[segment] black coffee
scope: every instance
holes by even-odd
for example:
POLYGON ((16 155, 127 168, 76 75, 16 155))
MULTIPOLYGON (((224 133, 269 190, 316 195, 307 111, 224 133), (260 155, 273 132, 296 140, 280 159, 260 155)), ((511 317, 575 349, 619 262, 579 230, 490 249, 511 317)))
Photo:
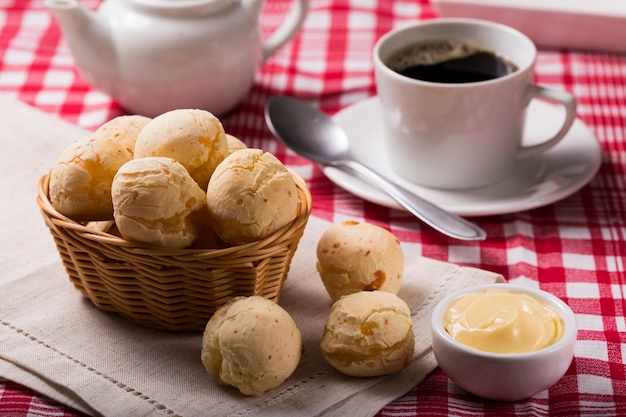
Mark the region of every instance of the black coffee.
POLYGON ((447 40, 442 40, 414 44, 396 53, 388 60, 387 65, 392 69, 402 75, 418 80, 442 83, 466 83, 490 80, 504 76, 517 70, 517 66, 487 48, 467 41, 447 40))

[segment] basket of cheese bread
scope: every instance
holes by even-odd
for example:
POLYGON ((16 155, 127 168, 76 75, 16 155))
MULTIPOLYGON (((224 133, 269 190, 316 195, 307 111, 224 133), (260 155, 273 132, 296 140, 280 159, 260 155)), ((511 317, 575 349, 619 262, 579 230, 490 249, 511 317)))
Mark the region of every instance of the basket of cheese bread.
POLYGON ((247 147, 243 142, 225 132, 220 120, 209 112, 195 109, 177 109, 152 118, 132 115, 114 118, 83 139, 76 141, 61 153, 51 170, 40 179, 37 200, 46 224, 52 235, 63 264, 73 285, 99 309, 116 312, 141 326, 174 331, 201 331, 215 311, 234 297, 258 295, 276 302, 311 211, 311 196, 303 180, 287 168, 271 153, 247 147))

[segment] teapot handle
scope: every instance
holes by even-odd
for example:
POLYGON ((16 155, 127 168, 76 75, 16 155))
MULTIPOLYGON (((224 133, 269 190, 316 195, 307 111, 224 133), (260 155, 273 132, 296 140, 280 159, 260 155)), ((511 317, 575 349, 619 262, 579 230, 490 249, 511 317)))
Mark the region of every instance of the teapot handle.
POLYGON ((263 44, 262 49, 262 60, 264 62, 277 52, 278 50, 292 38, 293 38, 303 24, 309 8, 309 0, 294 0, 294 1, 285 19, 281 24, 270 36, 263 44))

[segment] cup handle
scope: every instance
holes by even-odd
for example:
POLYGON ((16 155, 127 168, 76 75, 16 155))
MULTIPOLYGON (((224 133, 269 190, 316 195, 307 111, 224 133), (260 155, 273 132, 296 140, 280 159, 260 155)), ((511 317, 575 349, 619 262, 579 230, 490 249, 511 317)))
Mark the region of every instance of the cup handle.
POLYGON ((273 55, 298 32, 304 21, 308 12, 310 0, 295 0, 284 20, 269 37, 263 44, 262 49, 262 61, 264 62, 273 55))
POLYGON ((522 159, 542 153, 555 146, 558 142, 562 140, 571 127, 576 118, 576 100, 574 96, 567 92, 558 90, 550 89, 535 85, 529 85, 529 93, 531 100, 535 98, 543 99, 549 101, 562 104, 565 108, 566 112, 565 119, 559 131, 551 138, 541 143, 529 146, 521 146, 516 156, 516 159, 522 159))

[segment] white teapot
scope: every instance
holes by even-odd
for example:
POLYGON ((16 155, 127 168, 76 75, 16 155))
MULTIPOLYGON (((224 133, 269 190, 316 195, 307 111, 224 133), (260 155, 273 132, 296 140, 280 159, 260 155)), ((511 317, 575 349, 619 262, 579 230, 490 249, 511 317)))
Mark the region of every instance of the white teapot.
POLYGON ((108 94, 129 112, 152 117, 175 108, 196 108, 208 110, 217 115, 222 115, 236 106, 250 90, 259 67, 298 32, 308 11, 309 0, 294 0, 284 21, 267 39, 263 39, 259 21, 263 0, 104 0, 97 12, 88 10, 75 0, 45 0, 45 4, 57 18, 80 73, 94 87, 108 94))

